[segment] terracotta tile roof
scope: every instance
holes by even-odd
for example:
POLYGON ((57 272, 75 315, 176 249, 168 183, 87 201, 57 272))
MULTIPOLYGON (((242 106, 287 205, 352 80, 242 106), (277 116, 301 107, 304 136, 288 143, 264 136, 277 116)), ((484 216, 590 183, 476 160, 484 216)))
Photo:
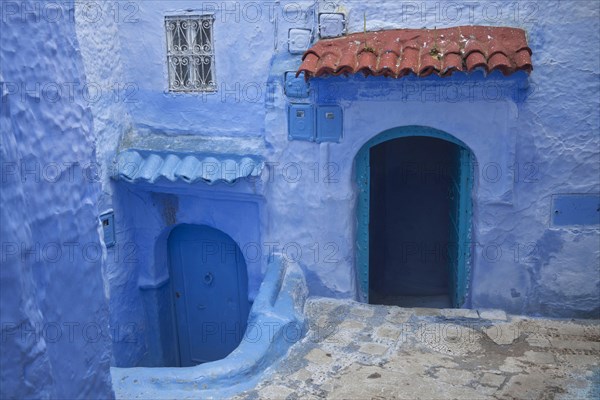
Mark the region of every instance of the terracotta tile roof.
POLYGON ((401 29, 354 33, 344 37, 320 40, 304 53, 302 63, 298 70, 297 75, 304 71, 306 79, 317 76, 363 73, 367 75, 381 75, 398 78, 411 73, 423 77, 434 73, 443 77, 448 76, 457 71, 470 72, 479 67, 488 72, 499 69, 505 76, 520 70, 529 72, 533 69, 531 59, 531 50, 528 46, 525 31, 517 28, 478 26, 462 26, 442 29, 401 29))

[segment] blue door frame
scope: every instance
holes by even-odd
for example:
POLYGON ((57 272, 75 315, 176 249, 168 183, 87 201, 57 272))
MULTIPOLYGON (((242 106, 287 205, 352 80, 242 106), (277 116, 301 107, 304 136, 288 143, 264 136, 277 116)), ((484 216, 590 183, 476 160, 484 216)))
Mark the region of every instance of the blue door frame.
POLYGON ((454 213, 451 217, 451 237, 454 242, 448 245, 451 283, 451 299, 454 307, 461 307, 465 302, 469 287, 471 260, 471 236, 473 169, 473 157, 472 153, 465 144, 447 133, 432 128, 420 126, 407 126, 387 130, 374 137, 364 144, 358 152, 355 161, 355 177, 358 188, 357 212, 356 251, 356 270, 358 282, 358 293, 360 301, 369 303, 369 230, 370 208, 370 149, 381 143, 398 138, 419 136, 437 138, 456 144, 458 152, 456 159, 458 172, 453 180, 453 190, 450 196, 453 202, 454 213))
POLYGON ((249 310, 247 268, 242 252, 233 239, 221 231, 207 226, 183 224, 173 229, 168 239, 168 244, 172 291, 176 321, 180 366, 190 366, 224 358, 238 346, 245 332, 249 310))

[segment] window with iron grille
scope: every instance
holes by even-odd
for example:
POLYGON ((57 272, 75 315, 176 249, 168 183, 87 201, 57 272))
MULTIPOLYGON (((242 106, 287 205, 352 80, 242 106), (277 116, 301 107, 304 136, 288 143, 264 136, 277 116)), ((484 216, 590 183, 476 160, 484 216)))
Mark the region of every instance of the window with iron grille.
POLYGON ((216 91, 214 68, 214 53, 212 28, 214 19, 212 15, 187 15, 185 16, 165 16, 165 22, 167 42, 167 57, 169 80, 169 90, 179 92, 202 91, 216 91))

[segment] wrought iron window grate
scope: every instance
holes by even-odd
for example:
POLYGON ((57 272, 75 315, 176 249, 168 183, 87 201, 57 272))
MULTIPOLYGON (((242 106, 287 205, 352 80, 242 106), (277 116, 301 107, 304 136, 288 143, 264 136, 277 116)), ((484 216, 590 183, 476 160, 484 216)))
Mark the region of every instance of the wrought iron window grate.
POLYGON ((213 34, 212 30, 214 18, 212 15, 188 15, 184 16, 165 16, 165 23, 167 42, 167 57, 169 80, 169 90, 181 92, 198 91, 215 91, 217 87, 215 82, 213 34))

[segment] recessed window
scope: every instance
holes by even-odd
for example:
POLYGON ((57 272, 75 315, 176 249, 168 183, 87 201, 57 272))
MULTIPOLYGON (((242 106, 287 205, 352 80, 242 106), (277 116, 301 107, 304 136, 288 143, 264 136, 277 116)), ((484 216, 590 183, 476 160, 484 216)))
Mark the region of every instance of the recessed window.
POLYGON ((169 90, 180 92, 196 92, 215 91, 216 87, 214 69, 213 23, 214 19, 212 15, 188 15, 184 16, 165 16, 165 23, 167 42, 167 57, 169 80, 169 90))

